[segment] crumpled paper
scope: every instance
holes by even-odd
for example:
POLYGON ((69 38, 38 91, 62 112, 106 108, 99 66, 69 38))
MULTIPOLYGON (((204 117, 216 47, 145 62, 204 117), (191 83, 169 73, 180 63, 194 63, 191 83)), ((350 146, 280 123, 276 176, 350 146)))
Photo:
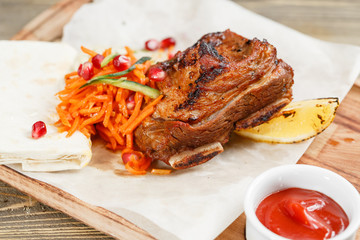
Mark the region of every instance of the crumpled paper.
MULTIPOLYGON (((23 173, 29 176, 51 184, 67 192, 88 203, 102 207, 122 216, 145 230, 158 239, 213 239, 219 234, 243 212, 243 201, 246 188, 253 178, 265 170, 279 165, 296 163, 310 144, 311 140, 299 144, 275 145, 254 142, 235 136, 225 145, 225 152, 205 164, 189 169, 175 172, 166 176, 147 175, 134 177, 115 175, 113 168, 124 168, 118 163, 119 155, 106 150, 99 144, 94 143, 92 164, 82 170, 53 173, 23 173)), ((78 49, 82 45, 91 48, 119 47, 127 45, 140 50, 146 40, 152 38, 161 39, 172 35, 177 41, 177 48, 182 50, 191 45, 206 33, 228 29, 248 38, 266 39, 277 48, 279 57, 292 66, 295 72, 294 99, 298 100, 325 97, 344 97, 353 84, 360 71, 360 47, 324 42, 305 35, 251 12, 228 0, 174 0, 170 1, 154 0, 149 1, 137 0, 102 0, 83 6, 74 16, 64 30, 63 42, 67 43, 78 49)))

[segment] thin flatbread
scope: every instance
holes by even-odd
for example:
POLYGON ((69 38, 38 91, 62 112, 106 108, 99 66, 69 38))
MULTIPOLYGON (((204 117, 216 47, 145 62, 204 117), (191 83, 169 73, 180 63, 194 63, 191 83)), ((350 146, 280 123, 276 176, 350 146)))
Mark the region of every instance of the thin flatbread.
POLYGON ((66 132, 60 134, 54 124, 59 119, 55 109, 59 101, 55 95, 64 85, 64 76, 69 70, 77 54, 74 49, 65 44, 27 41, 0 41, 0 115, 0 164, 6 164, 21 163, 24 171, 56 171, 72 169, 79 169, 87 165, 91 158, 91 141, 80 132, 76 132, 70 137, 66 137, 66 132), (31 138, 32 125, 38 121, 44 121, 47 127, 47 133, 44 137, 37 139, 31 138))

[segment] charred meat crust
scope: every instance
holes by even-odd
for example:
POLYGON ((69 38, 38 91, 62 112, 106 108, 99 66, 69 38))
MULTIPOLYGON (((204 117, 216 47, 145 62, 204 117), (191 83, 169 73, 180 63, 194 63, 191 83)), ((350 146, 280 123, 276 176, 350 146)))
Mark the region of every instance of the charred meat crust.
POLYGON ((200 147, 190 151, 184 151, 180 153, 174 155, 170 158, 169 163, 173 168, 178 169, 182 169, 198 165, 203 163, 211 159, 220 153, 224 150, 222 146, 219 142, 215 142, 200 147))
POLYGON ((208 154, 198 153, 191 156, 185 159, 179 163, 175 165, 173 165, 173 168, 178 169, 183 169, 195 166, 203 163, 211 159, 220 153, 219 151, 215 151, 208 154))
POLYGON ((193 47, 198 48, 198 54, 199 58, 198 60, 194 59, 188 65, 184 58, 180 60, 181 64, 180 66, 184 68, 194 65, 199 60, 201 65, 200 64, 199 76, 194 82, 189 85, 191 89, 187 96, 186 100, 175 107, 175 111, 189 108, 197 102, 197 100, 201 95, 204 90, 202 89, 202 85, 212 81, 217 77, 227 71, 228 63, 218 52, 215 47, 213 42, 200 41, 193 47))
MULTIPOLYGON (((191 47, 182 52, 178 52, 172 59, 155 65, 165 70, 167 76, 164 81, 158 82, 157 86, 164 96, 163 100, 157 105, 154 114, 143 122, 135 131, 135 141, 138 148, 151 158, 163 161, 167 163, 172 156, 181 152, 191 150, 213 142, 219 142, 225 144, 234 128, 246 128, 254 126, 268 120, 292 99, 293 69, 276 56, 276 49, 266 41, 261 41, 257 39, 249 40, 227 30, 225 32, 212 33, 204 36, 191 47)), ((198 160, 186 166, 190 167, 203 162, 199 156, 198 160)))

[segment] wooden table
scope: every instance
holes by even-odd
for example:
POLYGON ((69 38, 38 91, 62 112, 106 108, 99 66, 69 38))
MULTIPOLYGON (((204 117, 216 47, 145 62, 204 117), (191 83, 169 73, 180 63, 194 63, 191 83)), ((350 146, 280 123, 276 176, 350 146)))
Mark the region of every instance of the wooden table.
MULTIPOLYGON (((283 0, 235 0, 241 5, 251 10, 309 35, 325 40, 360 45, 360 1, 347 0, 343 1, 333 0, 322 1, 298 0, 289 1, 283 0)), ((61 212, 39 202, 33 198, 22 193, 4 182, 0 182, 0 239, 114 239, 61 212)), ((358 113, 360 108, 360 83, 359 78, 339 108, 335 121, 325 132, 318 136, 299 162, 323 167, 339 173, 353 183, 356 188, 360 191, 360 117, 358 113)), ((34 39, 52 41, 60 39, 62 26, 66 23, 76 9, 90 0, 63 0, 49 8, 57 0, 39 0, 35 1, 27 0, 0 0, 0 39, 7 39, 17 33, 12 39, 34 39), (43 9, 48 9, 39 15, 43 9), (37 14, 37 18, 30 21, 37 14)), ((244 230, 245 216, 243 214, 221 234, 217 239, 244 239, 244 230)), ((356 239, 360 239, 359 231, 356 239)))

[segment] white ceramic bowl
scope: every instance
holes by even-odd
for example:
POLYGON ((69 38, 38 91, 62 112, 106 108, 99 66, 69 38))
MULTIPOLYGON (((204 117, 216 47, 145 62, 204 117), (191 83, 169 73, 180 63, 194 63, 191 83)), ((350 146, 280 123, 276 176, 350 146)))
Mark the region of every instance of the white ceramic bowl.
POLYGON ((356 232, 360 225, 360 197, 359 192, 355 189, 353 185, 344 178, 334 172, 318 167, 307 165, 301 165, 287 165, 276 167, 266 171, 253 180, 247 191, 244 202, 244 206, 246 217, 246 236, 247 240, 287 240, 287 238, 282 237, 272 232, 261 223, 256 216, 255 211, 261 201, 270 194, 283 189, 294 187, 308 189, 318 191, 325 194, 330 197, 340 205, 346 213, 349 219, 349 225, 344 231, 330 240, 351 240, 355 239, 356 232))

